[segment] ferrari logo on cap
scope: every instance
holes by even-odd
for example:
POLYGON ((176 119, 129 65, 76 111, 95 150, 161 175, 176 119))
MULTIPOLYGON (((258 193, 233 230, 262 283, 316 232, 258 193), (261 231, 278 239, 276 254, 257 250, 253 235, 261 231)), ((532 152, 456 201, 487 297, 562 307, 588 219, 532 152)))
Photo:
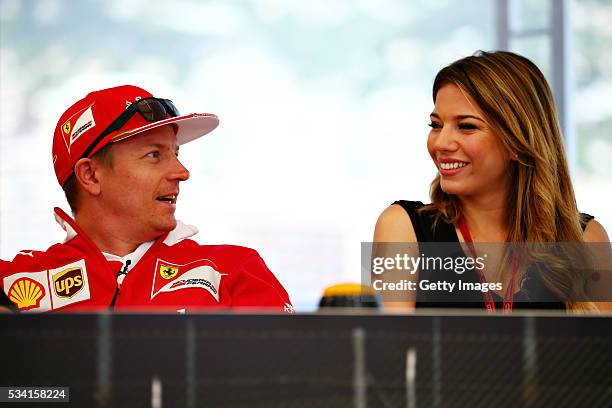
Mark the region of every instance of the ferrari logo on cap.
POLYGON ((161 264, 160 267, 159 272, 161 276, 165 279, 171 279, 176 276, 179 270, 179 268, 178 267, 174 267, 167 265, 161 264))
POLYGON ((68 152, 70 152, 71 146, 75 143, 78 138, 88 131, 94 128, 96 125, 92 110, 93 104, 88 107, 79 111, 71 116, 62 126, 63 136, 68 152))

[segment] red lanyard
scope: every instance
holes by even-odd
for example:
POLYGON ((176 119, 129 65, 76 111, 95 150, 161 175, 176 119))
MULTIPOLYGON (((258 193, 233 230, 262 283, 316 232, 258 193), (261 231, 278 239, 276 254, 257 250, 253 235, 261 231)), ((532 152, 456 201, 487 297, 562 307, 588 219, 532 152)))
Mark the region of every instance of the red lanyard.
MULTIPOLYGON (((510 282, 505 292, 503 303, 503 313, 512 313, 513 304, 514 286, 518 268, 517 260, 514 255, 512 258, 512 273, 510 282)), ((477 253, 470 233, 464 218, 463 215, 459 220, 459 228, 468 247, 474 259, 477 259, 477 253)), ((495 304, 490 290, 486 292, 483 292, 487 313, 495 314, 496 312, 495 304)), ((482 269, 476 268, 481 284, 486 284, 487 281, 482 269)))

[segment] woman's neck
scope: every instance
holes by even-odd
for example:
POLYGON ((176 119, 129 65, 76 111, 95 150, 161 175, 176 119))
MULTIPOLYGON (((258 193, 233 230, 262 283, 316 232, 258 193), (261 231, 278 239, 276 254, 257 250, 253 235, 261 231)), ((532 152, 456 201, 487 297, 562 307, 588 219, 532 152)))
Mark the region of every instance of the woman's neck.
POLYGON ((474 242, 505 242, 508 234, 508 225, 507 210, 504 199, 499 197, 491 197, 465 198, 461 197, 462 209, 462 213, 474 242))

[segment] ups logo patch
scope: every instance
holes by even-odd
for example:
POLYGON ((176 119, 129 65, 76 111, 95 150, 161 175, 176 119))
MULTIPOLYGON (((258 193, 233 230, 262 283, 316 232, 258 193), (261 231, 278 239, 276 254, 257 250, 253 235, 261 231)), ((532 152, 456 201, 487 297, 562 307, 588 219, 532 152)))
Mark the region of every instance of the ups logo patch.
POLYGON ((53 275, 53 285, 56 296, 64 298, 71 298, 83 288, 84 281, 82 268, 70 268, 53 275))

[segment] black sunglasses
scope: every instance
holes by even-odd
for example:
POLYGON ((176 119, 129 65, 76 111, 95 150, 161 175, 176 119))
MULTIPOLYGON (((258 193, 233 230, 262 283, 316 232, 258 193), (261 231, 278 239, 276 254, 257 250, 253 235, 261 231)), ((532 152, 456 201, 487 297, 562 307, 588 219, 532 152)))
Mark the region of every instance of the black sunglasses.
POLYGON ((107 127, 85 151, 81 157, 82 158, 88 157, 91 152, 101 141, 104 137, 113 132, 120 129, 131 119, 134 114, 138 113, 146 120, 150 122, 157 122, 168 118, 168 116, 173 117, 180 116, 180 113, 171 100, 150 97, 152 98, 143 98, 133 103, 107 127))

